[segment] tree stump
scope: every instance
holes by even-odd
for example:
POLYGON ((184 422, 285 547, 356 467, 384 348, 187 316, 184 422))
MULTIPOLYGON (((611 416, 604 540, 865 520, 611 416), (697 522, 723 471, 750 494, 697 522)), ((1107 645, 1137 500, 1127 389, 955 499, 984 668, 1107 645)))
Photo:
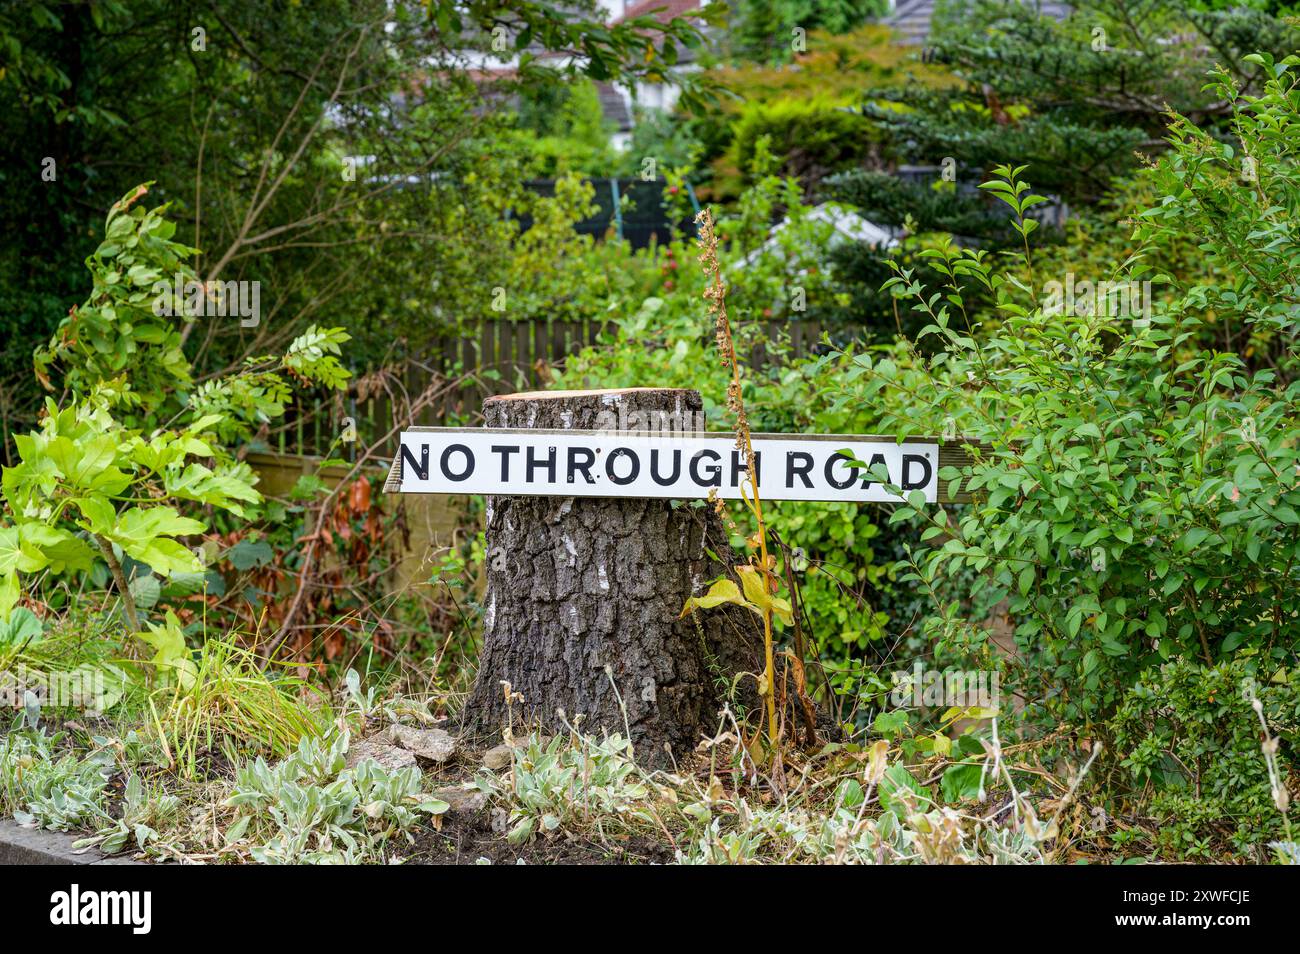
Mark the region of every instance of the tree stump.
MULTIPOLYGON (((679 619, 685 600, 730 567, 731 556, 722 522, 709 504, 643 499, 499 496, 486 499, 487 579, 483 644, 476 681, 462 716, 463 727, 479 735, 498 734, 509 718, 565 732, 564 719, 589 733, 629 733, 640 757, 657 765, 694 747, 704 733, 717 732, 717 713, 736 673, 761 669, 761 641, 752 614, 731 606, 679 619), (503 682, 524 699, 507 707, 503 682)), ((595 430, 702 429, 702 397, 693 390, 635 388, 626 390, 522 393, 488 398, 484 410, 487 427, 595 430)))

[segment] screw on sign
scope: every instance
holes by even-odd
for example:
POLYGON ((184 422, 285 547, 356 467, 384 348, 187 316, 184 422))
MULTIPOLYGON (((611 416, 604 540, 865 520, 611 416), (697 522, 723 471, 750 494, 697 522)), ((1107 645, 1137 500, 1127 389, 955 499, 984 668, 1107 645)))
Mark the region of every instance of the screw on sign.
MULTIPOLYGON (((752 616, 736 606, 680 619, 681 607, 734 564, 721 520, 711 506, 682 506, 676 501, 741 498, 751 486, 746 462, 733 434, 702 431, 702 399, 693 389, 638 388, 610 391, 535 392, 493 397, 484 402, 484 428, 411 428, 402 433, 385 491, 487 496, 487 551, 501 555, 486 567, 484 638, 477 680, 464 712, 464 728, 487 737, 497 733, 508 718, 534 720, 556 730, 580 715, 586 731, 630 732, 640 755, 657 762, 692 748, 721 705, 714 668, 726 676, 762 670, 752 616), (503 682, 524 699, 505 701, 503 682)), ((941 467, 962 464, 967 455, 949 441, 849 435, 757 434, 753 438, 756 481, 764 501, 893 502, 949 501, 938 478, 941 467)))

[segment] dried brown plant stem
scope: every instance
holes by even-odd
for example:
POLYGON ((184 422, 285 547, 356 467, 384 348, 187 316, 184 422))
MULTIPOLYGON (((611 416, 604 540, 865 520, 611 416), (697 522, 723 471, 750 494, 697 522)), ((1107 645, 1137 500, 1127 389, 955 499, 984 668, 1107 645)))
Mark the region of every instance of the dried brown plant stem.
MULTIPOLYGON (((767 532, 755 469, 752 437, 743 402, 740 374, 726 307, 726 288, 717 254, 718 241, 711 209, 706 207, 696 216, 700 253, 698 257, 709 281, 704 296, 709 302, 709 312, 715 317, 716 339, 725 366, 729 366, 732 377, 728 389, 727 407, 734 413, 736 422, 737 447, 744 450, 748 481, 752 495, 749 504, 757 522, 757 537, 760 560, 759 573, 769 593, 775 592, 767 546, 767 532)), ((763 610, 765 667, 762 691, 766 705, 770 749, 775 759, 778 747, 778 733, 775 699, 774 654, 771 605, 764 605, 763 610)))

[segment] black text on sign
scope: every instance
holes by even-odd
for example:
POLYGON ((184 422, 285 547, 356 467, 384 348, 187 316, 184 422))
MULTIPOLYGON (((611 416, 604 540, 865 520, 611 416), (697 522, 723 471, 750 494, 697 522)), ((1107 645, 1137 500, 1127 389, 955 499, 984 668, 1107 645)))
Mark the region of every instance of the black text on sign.
MULTIPOLYGON (((695 499, 715 495, 724 499, 740 499, 747 475, 744 452, 736 448, 733 434, 665 435, 578 431, 516 431, 501 429, 425 429, 402 432, 400 452, 400 491, 411 493, 572 496, 695 499)), ((754 440, 758 487, 764 500, 899 502, 876 477, 882 464, 889 480, 906 495, 920 490, 928 502, 936 502, 938 491, 938 444, 840 436, 755 435, 754 440)))

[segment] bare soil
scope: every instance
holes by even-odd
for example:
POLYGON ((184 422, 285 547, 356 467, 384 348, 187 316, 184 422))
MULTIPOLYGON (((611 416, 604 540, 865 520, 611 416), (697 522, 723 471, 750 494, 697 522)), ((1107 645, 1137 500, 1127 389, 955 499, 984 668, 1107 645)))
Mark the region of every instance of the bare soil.
POLYGON ((493 830, 489 810, 485 809, 474 813, 450 813, 444 818, 440 831, 426 825, 416 835, 416 845, 406 859, 408 864, 448 865, 475 864, 485 859, 493 864, 611 864, 661 864, 673 861, 672 851, 665 845, 646 839, 612 840, 606 844, 564 836, 548 838, 539 835, 526 845, 516 846, 509 844, 504 835, 493 830))

